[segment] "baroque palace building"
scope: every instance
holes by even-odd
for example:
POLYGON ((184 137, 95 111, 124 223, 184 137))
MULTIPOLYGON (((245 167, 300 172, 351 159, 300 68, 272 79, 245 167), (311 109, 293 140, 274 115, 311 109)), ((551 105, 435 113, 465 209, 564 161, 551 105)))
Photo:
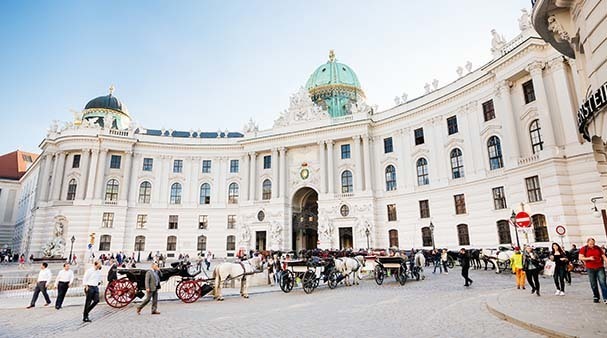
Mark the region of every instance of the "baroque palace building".
POLYGON ((251 119, 242 132, 208 132, 146 129, 133 121, 129 111, 113 92, 91 100, 72 122, 52 126, 40 146, 43 152, 21 179, 13 245, 16 251, 44 255, 67 255, 73 235, 75 254, 81 257, 89 252, 160 252, 171 256, 208 250, 220 257, 232 256, 240 249, 365 248, 369 247, 432 248, 433 244, 442 247, 493 247, 516 242, 515 229, 510 223, 512 212, 525 211, 531 215, 532 227, 520 235, 521 244, 547 245, 552 241, 577 244, 590 235, 604 242, 606 234, 603 222, 592 215, 590 199, 603 194, 592 148, 577 131, 576 99, 583 90, 576 78, 576 64, 542 40, 532 28, 526 11, 519 20, 520 34, 507 41, 493 30, 492 61, 474 70, 471 64, 457 70, 458 79, 444 86, 426 84, 424 96, 409 100, 405 95, 396 99, 395 106, 383 111, 365 103, 365 94, 354 71, 330 53, 329 60, 314 71, 305 86, 291 97, 289 108, 280 114, 271 129, 261 131, 251 119), (555 233, 558 225, 567 227, 562 239, 555 233))

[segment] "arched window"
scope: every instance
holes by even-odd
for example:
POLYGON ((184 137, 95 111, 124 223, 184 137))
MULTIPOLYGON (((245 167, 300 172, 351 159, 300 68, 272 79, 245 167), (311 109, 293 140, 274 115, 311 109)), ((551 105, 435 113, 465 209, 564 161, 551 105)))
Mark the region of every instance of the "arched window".
POLYGON ((199 237, 198 235, 197 246, 197 250, 200 251, 206 251, 207 241, 207 240, 206 236, 202 235, 200 235, 199 237))
POLYGON ((352 175, 351 171, 347 170, 345 170, 341 175, 341 187, 342 193, 349 193, 353 192, 353 182, 352 175))
POLYGON ((392 165, 388 165, 385 170, 386 190, 387 191, 391 191, 396 190, 397 186, 396 179, 396 171, 394 166, 392 165))
POLYGON ((462 151, 458 148, 454 148, 450 153, 450 159, 452 171, 452 178, 455 179, 464 177, 464 167, 462 151))
POLYGON ((424 247, 432 246, 433 245, 432 240, 432 235, 431 231, 429 227, 422 227, 421 231, 422 233, 422 242, 424 247))
POLYGON ((141 235, 137 236, 136 236, 135 240, 134 251, 145 251, 145 240, 146 240, 145 236, 141 235))
POLYGON ((171 186, 170 199, 170 203, 173 204, 181 204, 182 186, 180 183, 173 183, 171 186))
POLYGON ((228 204, 236 204, 238 203, 239 193, 239 187, 237 183, 232 183, 229 185, 228 196, 228 204))
POLYGON ((490 165, 490 169, 493 170, 498 169, 503 167, 503 161, 501 145, 500 139, 496 135, 489 138, 487 145, 490 165))
POLYGON ((105 201, 117 201, 118 199, 118 195, 119 185, 118 180, 114 179, 112 179, 107 182, 106 186, 105 201))
POLYGON ((461 246, 465 246, 470 245, 470 240, 469 236, 468 227, 466 224, 459 224, 458 226, 457 224, 457 229, 459 244, 461 246))
POLYGON ((535 154, 542 150, 543 150, 543 141, 541 135, 541 128, 539 124, 539 121, 540 120, 536 119, 530 124, 529 131, 533 153, 535 154))
POLYGON ((428 166, 428 162, 425 158, 421 158, 419 159, 418 159, 416 164, 417 172, 418 185, 420 186, 429 184, 428 166))
POLYGON ((540 214, 537 214, 530 217, 534 228, 535 241, 538 242, 548 242, 550 241, 546 223, 546 219, 544 215, 540 214))
POLYGON ((140 184, 139 191, 139 195, 138 199, 139 203, 148 204, 150 203, 151 197, 151 183, 147 181, 145 181, 140 184))
POLYGON ((390 230, 389 231, 389 245, 391 248, 394 247, 398 248, 399 246, 398 230, 394 229, 390 230))
POLYGON ((226 250, 229 251, 234 251, 236 246, 235 236, 233 235, 229 235, 228 237, 227 235, 226 246, 226 250))
POLYGON ((501 221, 497 221, 497 227, 499 244, 512 244, 512 240, 511 235, 509 222, 506 220, 499 220, 501 221))
POLYGON ((71 179, 68 184, 67 194, 67 198, 66 198, 68 201, 76 199, 75 198, 77 187, 77 183, 75 179, 71 179))
POLYGON ((167 251, 176 251, 177 239, 177 237, 175 236, 168 236, 167 239, 167 251))
POLYGON ((200 196, 199 203, 202 204, 210 204, 211 190, 210 184, 206 183, 203 183, 200 188, 200 196))
POLYGON ((111 235, 102 235, 100 238, 99 247, 99 251, 110 251, 111 245, 111 235))
POLYGON ((267 179, 263 181, 262 186, 262 200, 269 200, 271 199, 272 191, 272 182, 268 179, 267 179))

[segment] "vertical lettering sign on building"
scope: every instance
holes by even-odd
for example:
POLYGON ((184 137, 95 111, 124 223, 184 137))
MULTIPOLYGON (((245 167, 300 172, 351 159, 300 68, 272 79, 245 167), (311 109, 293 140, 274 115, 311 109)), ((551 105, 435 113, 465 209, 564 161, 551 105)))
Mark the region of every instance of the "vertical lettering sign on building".
POLYGON ((607 83, 605 83, 586 100, 582 104, 578 110, 578 131, 587 141, 591 141, 591 138, 589 134, 588 126, 592 120, 598 115, 599 111, 607 105, 607 83))

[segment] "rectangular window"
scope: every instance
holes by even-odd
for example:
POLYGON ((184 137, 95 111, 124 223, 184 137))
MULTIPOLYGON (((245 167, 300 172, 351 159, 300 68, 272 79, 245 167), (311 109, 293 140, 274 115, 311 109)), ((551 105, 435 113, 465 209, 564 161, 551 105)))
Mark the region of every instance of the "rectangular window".
POLYGON ((139 229, 144 229, 147 222, 147 215, 145 214, 140 214, 138 215, 137 216, 137 222, 136 227, 139 229))
POLYGON ((143 166, 142 170, 145 171, 152 171, 153 167, 153 158, 144 158, 143 161, 143 166))
POLYGON ((397 216, 396 205, 394 204, 389 204, 387 205, 388 221, 395 221, 397 220, 397 216))
POLYGON ((183 169, 183 160, 174 160, 173 167, 173 173, 182 173, 183 169))
POLYGON ((211 167, 212 161, 210 160, 203 160, 202 163, 202 173, 210 173, 211 171, 211 167))
POLYGON ((389 153, 393 152, 393 142, 391 137, 389 137, 384 139, 384 153, 389 153))
POLYGON ((457 194, 459 195, 454 195, 455 208, 456 214, 466 214, 466 207, 465 198, 464 194, 457 194))
POLYGON ((493 198, 494 202, 494 206, 495 210, 497 210, 506 209, 507 207, 506 199, 503 186, 499 187, 497 187, 492 189, 493 198))
POLYGON ((535 202, 542 201, 542 197, 540 185, 539 178, 538 176, 533 176, 525 179, 529 202, 535 202))
POLYGON ((120 169, 121 163, 121 156, 119 155, 111 155, 110 168, 113 169, 120 169))
POLYGON ((341 159, 347 159, 351 158, 351 155, 350 144, 343 144, 345 145, 341 145, 341 159))
POLYGON ((430 217, 429 200, 420 200, 419 203, 420 218, 428 218, 430 217))
POLYGON ((178 215, 169 215, 168 229, 178 229, 178 215))
POLYGON ((414 130, 415 144, 415 145, 419 145, 424 144, 424 135, 423 128, 419 128, 414 130))
POLYGON ((80 167, 80 163, 81 155, 79 154, 77 154, 73 156, 72 168, 78 168, 80 167))
POLYGON ((198 218, 198 229, 206 229, 209 224, 209 216, 207 215, 199 215, 198 218))
POLYGON ((448 118, 447 119, 448 135, 452 135, 453 134, 458 133, 458 128, 457 117, 455 116, 453 116, 448 118))
POLYGON ((527 104, 536 100, 536 99, 534 91, 533 81, 529 80, 522 85, 525 102, 527 104))
POLYGON ((105 212, 104 214, 103 212, 102 223, 102 227, 105 228, 112 228, 113 226, 114 213, 105 212))
POLYGON ((487 101, 482 104, 484 120, 486 122, 491 120, 495 118, 495 113, 493 100, 488 100, 490 101, 487 101))
MULTIPOLYGON (((230 160, 230 173, 238 173, 239 171, 239 160, 233 159, 234 160, 230 160)), ((264 161, 265 163, 265 160, 264 161)))
POLYGON ((263 168, 266 169, 271 169, 271 155, 267 155, 263 157, 263 168))
POLYGON ((236 215, 228 215, 227 218, 227 229, 235 229, 236 223, 236 215))

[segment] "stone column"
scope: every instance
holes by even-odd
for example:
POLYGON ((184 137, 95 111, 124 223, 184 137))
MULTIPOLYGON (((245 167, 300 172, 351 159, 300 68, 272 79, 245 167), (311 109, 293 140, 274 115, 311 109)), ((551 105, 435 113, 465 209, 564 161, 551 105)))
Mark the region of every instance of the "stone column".
POLYGON ((478 169, 483 167, 483 160, 481 156, 479 156, 479 147, 473 146, 479 142, 479 133, 480 129, 478 119, 481 113, 478 110, 478 106, 477 102, 475 102, 464 109, 464 115, 466 134, 466 138, 464 142, 462 151, 465 165, 464 170, 464 176, 470 176, 477 173, 478 169))
POLYGON ((41 174, 42 178, 41 183, 41 187, 40 200, 47 201, 49 200, 48 195, 49 191, 49 185, 48 180, 50 176, 51 164, 53 156, 53 154, 51 153, 46 153, 45 156, 44 168, 41 174))
POLYGON ((82 151, 80 167, 79 172, 80 170, 81 178, 77 188, 76 199, 78 200, 83 200, 85 196, 85 192, 87 184, 88 175, 88 171, 90 159, 90 149, 84 148, 82 151))
POLYGON ((544 63, 538 61, 530 64, 526 69, 531 75, 537 103, 537 107, 540 118, 541 133, 544 143, 544 148, 547 149, 554 148, 555 144, 554 128, 550 114, 543 77, 543 73, 544 63))
POLYGON ((280 184, 279 195, 280 198, 285 199, 286 197, 287 174, 287 172, 288 174, 286 157, 287 149, 286 147, 282 147, 279 149, 280 153, 280 169, 279 180, 280 184))
POLYGON ((327 186, 326 182, 327 172, 326 157, 325 142, 326 141, 322 140, 318 142, 319 148, 320 172, 319 170, 320 178, 320 191, 323 195, 327 193, 327 186))
POLYGON ((242 157, 243 160, 242 171, 240 174, 242 178, 241 183, 242 181, 242 185, 241 189, 242 193, 242 198, 245 202, 249 200, 249 187, 250 165, 249 156, 250 155, 246 154, 242 157))
POLYGON ((365 187, 365 191, 372 191, 372 184, 371 165, 369 141, 369 135, 362 135, 363 147, 364 167, 365 187))
POLYGON ((100 153, 98 165, 97 173, 95 181, 96 181, 95 192, 95 199, 103 199, 104 184, 105 178, 105 172, 107 165, 107 161, 108 149, 100 149, 100 153))
POLYGON ((123 177, 119 192, 119 201, 126 201, 128 198, 129 189, 131 182, 131 172, 133 152, 131 151, 126 151, 124 155, 125 159, 123 177))
POLYGON ((399 160, 402 157, 403 168, 396 175, 404 176, 402 180, 404 184, 404 189, 410 189, 414 184, 414 176, 412 169, 412 161, 415 160, 411 158, 411 142, 412 138, 410 132, 411 134, 411 128, 406 128, 401 130, 401 138, 402 150, 401 152, 402 156, 399 156, 399 160))
POLYGON ((518 161, 520 157, 520 146, 519 141, 518 128, 512 107, 510 90, 511 82, 507 80, 499 81, 496 86, 495 97, 498 102, 498 109, 497 113, 504 126, 504 134, 501 139, 502 145, 502 151, 505 153, 506 157, 507 166, 511 168, 518 166, 518 161))
POLYGON ((64 173, 66 158, 66 152, 59 152, 57 158, 57 162, 55 167, 56 169, 54 172, 52 188, 52 200, 61 200, 61 194, 63 181, 64 173))
POLYGON ((445 140, 447 133, 446 120, 442 115, 433 119, 432 128, 431 128, 434 138, 434 142, 437 147, 432 150, 436 149, 437 150, 434 155, 434 163, 429 163, 429 166, 436 166, 437 171, 437 175, 430 178, 435 182, 442 182, 446 180, 450 175, 447 169, 447 164, 449 160, 448 156, 445 153, 445 140))
POLYGON ((402 191, 406 189, 405 178, 405 166, 406 166, 405 162, 410 162, 410 160, 404 160, 411 158, 397 155, 400 153, 404 153, 403 148, 405 148, 406 136, 405 131, 402 129, 396 131, 396 146, 395 153, 397 157, 396 178, 397 186, 397 190, 402 191))
POLYGON ((138 179, 142 167, 143 155, 138 152, 134 152, 133 156, 134 156, 133 162, 131 167, 130 176, 128 177, 129 185, 130 186, 129 191, 127 195, 127 201, 130 203, 137 203, 138 201, 139 184, 138 179))
POLYGON ((271 190, 271 195, 272 199, 274 199, 278 198, 278 189, 279 181, 278 177, 279 173, 278 168, 279 170, 278 154, 278 150, 277 148, 273 148, 271 152, 272 183, 271 190))
POLYGON ((154 163, 154 171, 157 171, 158 175, 155 177, 157 178, 152 184, 152 196, 154 197, 154 201, 158 203, 166 202, 163 186, 166 186, 167 182, 164 181, 165 173, 168 173, 168 169, 165 164, 165 159, 166 155, 159 155, 154 161, 159 163, 154 163))
POLYGON ((184 156, 183 161, 183 173, 184 177, 183 186, 183 195, 182 204, 188 205, 192 200, 192 193, 195 188, 191 179, 192 167, 193 165, 191 156, 184 156))
POLYGON ((94 196, 94 191, 99 157, 99 149, 91 149, 92 156, 91 154, 91 160, 88 171, 82 174, 86 175, 88 178, 86 190, 86 200, 91 201, 94 196))
POLYGON ((354 189, 357 193, 363 191, 363 178, 364 174, 362 162, 361 144, 360 146, 361 139, 361 135, 357 135, 352 138, 353 140, 353 149, 355 164, 355 173, 354 171, 355 179, 355 184, 354 189))
POLYGON ((250 159, 250 169, 249 190, 249 200, 251 201, 255 201, 256 199, 256 188, 257 176, 256 172, 257 162, 256 154, 255 152, 251 152, 249 153, 250 159))
POLYGON ((218 185, 218 191, 219 199, 220 203, 225 204, 227 203, 227 192, 228 188, 227 181, 227 174, 229 169, 227 165, 229 161, 228 157, 223 156, 219 158, 220 163, 219 168, 219 178, 217 183, 218 185))
POLYGON ((332 140, 328 140, 330 141, 326 141, 328 153, 327 159, 328 165, 327 163, 328 169, 328 193, 330 194, 334 194, 335 189, 334 180, 334 155, 333 151, 334 145, 334 141, 332 140))
POLYGON ((579 143, 579 140, 577 128, 577 122, 574 109, 573 110, 574 102, 570 89, 568 77, 567 76, 563 59, 560 57, 549 62, 549 67, 554 70, 553 74, 555 87, 556 99, 557 100, 561 118, 565 144, 570 144, 579 143))

